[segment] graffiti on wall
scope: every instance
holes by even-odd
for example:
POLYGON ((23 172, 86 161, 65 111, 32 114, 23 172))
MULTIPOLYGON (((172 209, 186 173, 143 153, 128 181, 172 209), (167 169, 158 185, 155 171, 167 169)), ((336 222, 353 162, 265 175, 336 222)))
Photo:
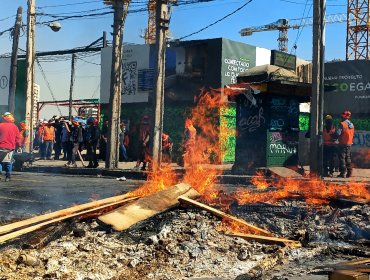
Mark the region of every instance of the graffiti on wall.
POLYGON ((271 156, 278 154, 296 154, 297 152, 297 147, 298 143, 289 138, 289 134, 284 133, 280 132, 272 132, 269 137, 269 143, 270 141, 269 147, 269 151, 271 156))

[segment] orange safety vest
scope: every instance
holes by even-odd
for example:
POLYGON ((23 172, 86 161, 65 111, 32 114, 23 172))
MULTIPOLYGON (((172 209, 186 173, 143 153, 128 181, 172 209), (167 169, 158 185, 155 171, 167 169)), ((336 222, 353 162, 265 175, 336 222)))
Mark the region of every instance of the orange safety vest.
POLYGON ((324 145, 335 145, 335 141, 334 143, 332 136, 335 132, 335 128, 333 125, 330 130, 328 131, 330 132, 327 131, 325 127, 324 128, 323 133, 323 137, 324 145))
POLYGON ((54 141, 55 137, 55 131, 54 127, 50 126, 51 127, 46 126, 42 129, 44 130, 43 140, 46 141, 54 141))
POLYGON ((342 128, 342 132, 338 139, 339 140, 339 144, 344 145, 351 145, 353 144, 354 132, 354 126, 353 128, 349 128, 347 123, 345 122, 341 122, 342 128))

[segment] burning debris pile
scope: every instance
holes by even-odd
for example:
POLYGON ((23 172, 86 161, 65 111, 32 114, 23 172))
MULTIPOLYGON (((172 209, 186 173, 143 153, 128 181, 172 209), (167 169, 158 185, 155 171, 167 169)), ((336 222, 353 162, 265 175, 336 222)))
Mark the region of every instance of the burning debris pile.
POLYGON ((216 176, 222 171, 205 168, 203 164, 219 157, 220 149, 216 140, 219 128, 212 118, 212 113, 222 105, 219 95, 202 95, 199 101, 200 106, 192 111, 192 121, 199 129, 197 143, 184 158, 185 174, 180 183, 174 171, 166 166, 150 174, 148 181, 141 187, 125 195, 73 207, 17 223, 0 227, 0 243, 43 228, 39 234, 50 235, 54 232, 46 227, 51 224, 64 225, 68 230, 53 240, 49 238, 39 246, 21 246, 36 238, 28 235, 2 249, 0 257, 0 279, 67 279, 95 280, 144 279, 195 279, 199 277, 218 277, 222 279, 285 279, 292 275, 299 277, 305 273, 314 271, 324 257, 335 253, 335 260, 342 261, 349 259, 343 255, 369 257, 370 219, 370 197, 369 186, 365 184, 336 184, 313 180, 267 180, 260 176, 253 177, 251 186, 239 189, 234 193, 224 192, 217 188, 216 176), (74 223, 62 221, 81 218, 74 223), (274 271, 273 267, 278 267, 280 272, 274 271), (319 261, 309 263, 310 259, 319 261))
MULTIPOLYGON (((152 279, 191 279, 197 277, 219 277, 223 279, 258 279, 262 274, 267 279, 271 279, 274 273, 280 274, 274 279, 283 279, 288 275, 300 275, 305 272, 312 271, 321 264, 323 256, 334 255, 341 261, 350 259, 344 255, 370 257, 368 250, 370 230, 369 224, 370 216, 370 206, 358 204, 340 209, 329 206, 313 207, 302 201, 293 200, 281 200, 278 204, 257 203, 239 206, 236 201, 230 206, 230 211, 257 225, 254 229, 249 223, 241 222, 235 217, 200 203, 181 205, 172 210, 160 212, 120 232, 112 232, 97 219, 87 218, 73 224, 66 234, 39 249, 30 249, 29 245, 22 248, 15 246, 4 247, 0 258, 0 279, 152 279), (304 247, 295 246, 286 239, 268 236, 270 233, 287 238, 301 241, 304 247), (273 267, 282 265, 293 266, 285 276, 280 268, 274 272, 273 267), (308 260, 318 260, 311 263, 311 267, 302 268, 305 264, 300 263, 300 269, 296 263, 303 259, 308 260), (250 225, 237 228, 226 222, 231 220, 236 225, 250 225), (243 228, 248 231, 254 234, 240 233, 243 228), (224 220, 220 220, 219 216, 224 216, 224 220), (198 205, 208 210, 202 210, 198 205), (259 235, 255 234, 260 229, 259 235)), ((193 199, 184 198, 183 201, 193 202, 193 199)), ((153 195, 143 198, 149 201, 153 195)), ((139 201, 130 203, 136 206, 139 201)), ((158 206, 150 207, 159 210, 158 206)))

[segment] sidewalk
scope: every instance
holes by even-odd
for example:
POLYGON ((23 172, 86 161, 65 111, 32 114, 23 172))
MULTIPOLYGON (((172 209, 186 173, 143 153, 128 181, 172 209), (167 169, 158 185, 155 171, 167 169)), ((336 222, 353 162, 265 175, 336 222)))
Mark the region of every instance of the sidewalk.
MULTIPOLYGON (((77 162, 77 168, 64 167, 65 161, 59 160, 36 160, 31 167, 25 167, 23 171, 30 172, 52 173, 61 174, 78 175, 85 176, 114 177, 118 178, 123 176, 128 179, 145 180, 147 177, 148 172, 134 169, 136 162, 119 162, 117 169, 105 169, 105 162, 100 162, 99 168, 87 168, 83 167, 81 162, 77 162)), ((231 174, 232 164, 224 164, 220 165, 203 165, 205 168, 223 170, 223 174, 218 177, 220 184, 248 185, 252 176, 250 175, 235 175, 231 174)), ((284 167, 272 167, 260 169, 268 176, 287 178, 291 178, 299 180, 308 180, 309 178, 304 177, 292 170, 284 167)), ((363 182, 370 183, 370 169, 360 169, 354 168, 352 177, 348 179, 342 178, 324 178, 325 181, 338 182, 336 183, 355 182, 363 182)), ((180 178, 185 172, 184 168, 172 163, 171 165, 180 178)), ((309 171, 309 167, 304 167, 307 175, 309 171)))

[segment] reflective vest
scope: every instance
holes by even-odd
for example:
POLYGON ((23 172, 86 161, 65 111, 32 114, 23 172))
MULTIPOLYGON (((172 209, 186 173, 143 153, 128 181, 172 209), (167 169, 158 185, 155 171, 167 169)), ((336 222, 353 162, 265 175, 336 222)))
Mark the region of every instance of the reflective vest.
POLYGON ((342 128, 342 132, 338 139, 339 140, 339 144, 344 145, 351 145, 353 144, 354 132, 354 126, 353 128, 349 128, 347 123, 345 122, 341 122, 342 128))
POLYGON ((324 145, 335 145, 335 142, 333 140, 332 135, 335 134, 335 128, 333 125, 330 130, 329 129, 329 133, 326 128, 324 128, 323 133, 323 137, 324 145))
POLYGON ((54 127, 50 126, 51 127, 45 126, 44 129, 43 140, 46 141, 54 141, 55 137, 55 131, 54 127))

